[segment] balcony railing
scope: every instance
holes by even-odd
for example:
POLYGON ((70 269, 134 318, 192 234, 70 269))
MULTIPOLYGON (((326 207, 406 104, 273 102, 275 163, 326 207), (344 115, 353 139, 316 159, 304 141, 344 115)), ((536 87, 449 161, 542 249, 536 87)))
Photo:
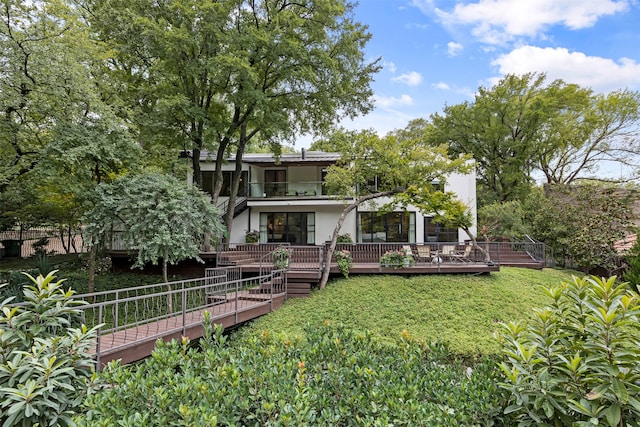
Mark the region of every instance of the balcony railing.
POLYGON ((259 182, 249 183, 249 197, 256 198, 271 198, 294 197, 294 198, 305 197, 319 196, 323 195, 323 187, 321 181, 305 181, 303 182, 289 182, 267 183, 259 182))

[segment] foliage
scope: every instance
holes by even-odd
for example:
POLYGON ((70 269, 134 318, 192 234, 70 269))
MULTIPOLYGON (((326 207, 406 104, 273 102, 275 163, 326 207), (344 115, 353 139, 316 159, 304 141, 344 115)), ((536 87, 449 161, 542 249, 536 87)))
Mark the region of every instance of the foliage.
POLYGON ((381 256, 380 261, 381 266, 386 267, 391 267, 394 269, 402 268, 412 266, 415 262, 413 256, 404 249, 399 250, 391 250, 387 251, 381 256))
POLYGON ((527 220, 531 225, 532 234, 553 249, 558 262, 563 266, 568 260, 585 272, 598 266, 609 274, 616 272, 619 268, 619 254, 613 243, 625 236, 631 228, 629 203, 634 198, 634 192, 623 188, 587 183, 569 186, 559 185, 550 186, 529 199, 526 204, 527 220))
POLYGON ((80 426, 100 426, 113 424, 158 426, 173 425, 253 425, 323 426, 392 425, 403 426, 430 425, 447 426, 500 424, 504 396, 496 384, 498 371, 492 361, 483 361, 469 369, 456 362, 450 363, 446 349, 439 345, 425 346, 415 341, 406 330, 398 334, 393 345, 380 343, 369 334, 356 333, 342 326, 325 322, 324 326, 306 327, 304 340, 280 338, 266 330, 244 341, 226 343, 220 328, 211 328, 213 335, 204 339, 201 350, 190 348, 188 339, 166 343, 159 342, 152 356, 136 366, 121 367, 113 362, 100 374, 106 388, 86 399, 86 414, 77 420, 80 426))
POLYGON ((624 274, 624 280, 637 289, 640 289, 640 245, 637 240, 630 249, 625 255, 626 256, 627 268, 624 274))
POLYGON ((280 245, 272 252, 273 258, 273 262, 274 266, 278 269, 286 269, 289 263, 289 259, 291 255, 291 249, 284 245, 280 245))
POLYGON ((524 219, 525 214, 522 205, 519 201, 509 201, 511 202, 494 203, 484 206, 478 210, 478 225, 480 229, 480 233, 485 240, 491 240, 502 237, 507 237, 515 241, 521 240, 528 231, 524 219))
POLYGON ((45 254, 38 254, 34 256, 35 261, 35 265, 39 272, 39 274, 45 276, 53 270, 52 264, 49 256, 45 254))
POLYGON ((255 243, 259 242, 259 238, 260 236, 259 231, 255 230, 248 230, 245 234, 245 239, 246 243, 255 243))
POLYGON ((347 250, 339 250, 334 253, 334 256, 337 262, 338 267, 340 271, 345 278, 348 278, 349 274, 349 270, 353 264, 353 260, 351 252, 347 250))
POLYGON ((316 324, 326 320, 337 323, 343 323, 362 333, 370 332, 379 340, 389 340, 406 328, 417 340, 425 342, 439 341, 447 344, 452 353, 471 358, 477 355, 487 355, 500 353, 500 346, 494 336, 499 330, 498 323, 516 319, 522 319, 535 307, 543 305, 545 300, 544 289, 571 277, 569 273, 559 270, 546 269, 541 271, 525 269, 502 267, 500 271, 487 276, 444 275, 412 276, 403 277, 399 275, 350 276, 349 280, 335 279, 321 292, 313 292, 309 298, 291 299, 280 309, 254 321, 243 328, 240 334, 255 335, 266 329, 289 338, 302 337, 304 324, 300 319, 316 324))
POLYGON ((4 192, 20 178, 31 174, 47 157, 50 145, 57 139, 58 133, 66 128, 66 124, 94 114, 106 117, 109 109, 98 95, 91 65, 97 55, 97 45, 90 43, 86 30, 77 13, 77 9, 65 1, 30 1, 8 0, 3 3, 3 18, 0 24, 0 55, 3 59, 3 74, 0 80, 0 108, 3 118, 0 123, 0 193, 4 192))
MULTIPOLYGON (((111 48, 112 77, 121 84, 121 96, 128 100, 145 141, 154 146, 163 145, 168 153, 179 148, 190 150, 195 184, 201 187, 200 154, 203 149, 215 154, 217 179, 212 193, 215 205, 222 185, 221 165, 227 153, 233 153, 239 161, 252 141, 261 141, 279 155, 282 141, 290 141, 300 134, 326 131, 341 117, 354 117, 372 109, 370 82, 380 67, 377 60, 369 61, 365 58, 364 48, 370 37, 366 27, 353 19, 354 4, 347 0, 282 2, 277 0, 248 1, 180 0, 159 3, 151 0, 85 0, 88 20, 100 39, 111 48)), ((232 213, 240 174, 236 173, 232 181, 229 217, 232 213)))
POLYGON ((24 287, 24 305, 10 306, 11 298, 2 302, 0 320, 0 403, 0 418, 4 420, 4 426, 23 425, 64 426, 73 424, 71 418, 86 396, 93 369, 93 360, 89 353, 97 328, 89 330, 83 325, 79 326, 81 302, 72 299, 73 291, 64 291, 62 281, 55 281, 54 271, 45 276, 29 277, 32 283, 24 287))
MULTIPOLYGON (((325 183, 328 193, 343 199, 351 198, 338 219, 327 252, 327 258, 331 259, 336 246, 339 233, 347 215, 360 206, 384 198, 382 210, 391 210, 394 205, 411 203, 414 195, 421 195, 425 208, 434 193, 433 181, 446 182, 447 176, 454 173, 467 173, 471 167, 466 156, 460 156, 452 159, 447 156, 447 148, 444 144, 433 148, 426 143, 426 135, 420 132, 414 132, 411 122, 405 130, 397 130, 381 137, 371 130, 357 132, 337 131, 326 141, 316 143, 326 148, 334 147, 340 150, 340 158, 338 162, 327 169, 325 183), (376 184, 371 186, 371 179, 376 179, 376 184)), ((329 277, 329 271, 325 269, 319 286, 324 289, 329 277)), ((434 212, 430 208, 423 212, 434 212)))
POLYGON ((512 394, 511 404, 505 413, 513 413, 518 416, 519 425, 589 426, 600 425, 614 426, 637 425, 640 420, 640 389, 637 382, 640 377, 640 309, 637 293, 628 290, 626 284, 617 282, 615 276, 608 279, 591 276, 572 280, 546 290, 551 304, 545 308, 536 310, 530 323, 512 322, 503 325, 504 353, 507 360, 500 365, 508 380, 500 385, 512 394))
POLYGON ((474 101, 444 107, 442 114, 431 115, 431 139, 434 145, 448 143, 452 154, 472 154, 478 167, 480 205, 525 199, 531 187, 533 172, 540 171, 549 184, 570 184, 586 178, 598 179, 599 168, 605 161, 626 165, 636 165, 638 161, 638 146, 634 142, 640 122, 640 93, 623 90, 604 95, 595 94, 591 89, 557 80, 547 83, 546 75, 529 73, 522 75, 507 75, 491 88, 479 87, 474 101))
POLYGON ((353 240, 350 234, 351 233, 346 233, 342 234, 339 234, 337 238, 337 243, 353 243, 353 240))
POLYGON ((154 173, 119 178, 109 184, 101 184, 98 189, 98 200, 86 217, 86 240, 95 245, 104 244, 108 242, 112 232, 119 232, 122 241, 129 249, 137 252, 135 266, 141 267, 148 262, 155 264, 162 260, 166 279, 166 263, 174 264, 183 259, 190 258, 199 259, 200 250, 207 236, 214 241, 225 233, 217 210, 211 203, 207 195, 197 189, 189 188, 185 184, 170 176, 154 173))

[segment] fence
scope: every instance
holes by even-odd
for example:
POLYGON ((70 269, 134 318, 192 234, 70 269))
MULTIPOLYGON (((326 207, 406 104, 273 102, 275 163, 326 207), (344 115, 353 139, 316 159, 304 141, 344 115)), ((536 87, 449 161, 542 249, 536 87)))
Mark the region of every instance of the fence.
POLYGON ((9 230, 0 232, 0 258, 27 258, 39 253, 45 253, 51 255, 57 254, 80 253, 87 252, 82 235, 82 231, 78 229, 48 228, 30 228, 32 229, 14 230, 9 230))

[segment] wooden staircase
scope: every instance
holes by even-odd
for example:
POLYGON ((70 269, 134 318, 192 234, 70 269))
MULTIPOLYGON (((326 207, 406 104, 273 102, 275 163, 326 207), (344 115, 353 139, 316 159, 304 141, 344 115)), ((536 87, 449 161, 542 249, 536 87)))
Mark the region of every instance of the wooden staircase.
POLYGON ((536 269, 540 270, 544 268, 544 261, 538 261, 529 254, 523 251, 513 250, 509 243, 504 243, 506 244, 493 245, 490 250, 490 255, 492 260, 501 266, 505 266, 536 269))

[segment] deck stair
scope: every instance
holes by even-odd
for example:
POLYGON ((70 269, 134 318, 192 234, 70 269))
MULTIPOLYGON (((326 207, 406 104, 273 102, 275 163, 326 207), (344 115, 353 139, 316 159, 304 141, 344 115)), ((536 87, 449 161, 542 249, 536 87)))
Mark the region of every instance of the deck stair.
POLYGON ((509 243, 506 242, 499 245, 492 245, 489 252, 492 260, 498 263, 502 266, 506 266, 536 269, 544 269, 544 262, 536 259, 530 254, 524 250, 515 248, 509 243))

